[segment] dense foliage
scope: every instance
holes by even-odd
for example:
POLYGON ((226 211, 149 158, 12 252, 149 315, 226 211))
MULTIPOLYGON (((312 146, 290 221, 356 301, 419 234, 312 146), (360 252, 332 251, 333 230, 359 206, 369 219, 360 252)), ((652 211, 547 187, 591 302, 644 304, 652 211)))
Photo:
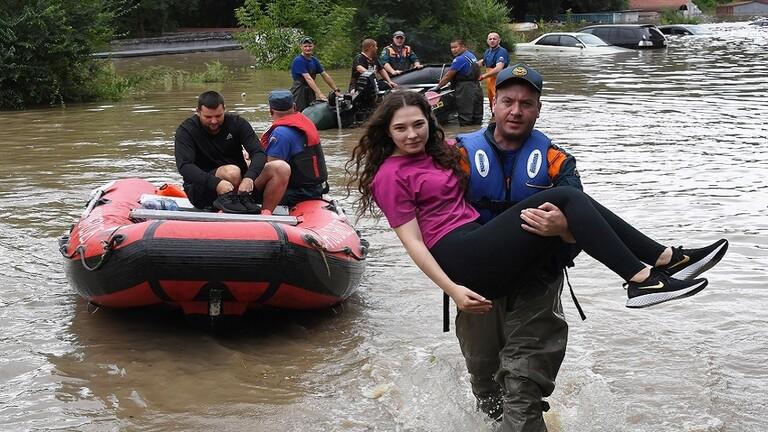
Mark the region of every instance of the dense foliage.
POLYGON ((377 39, 381 48, 391 42, 391 35, 396 29, 407 32, 407 43, 413 46, 422 61, 445 61, 450 59, 449 42, 456 37, 464 38, 473 49, 484 49, 487 32, 496 31, 502 34, 502 39, 510 35, 507 27, 509 10, 505 5, 495 0, 423 0, 419 2, 404 2, 397 0, 351 0, 342 5, 326 0, 246 0, 243 8, 238 9, 236 14, 241 25, 249 30, 239 35, 241 41, 257 59, 258 66, 285 69, 299 52, 298 42, 303 35, 312 36, 316 41, 315 53, 325 67, 348 67, 351 59, 360 49, 360 40, 367 38, 377 39))
POLYGON ((628 8, 628 0, 541 0, 537 1, 523 0, 507 0, 507 4, 512 10, 512 15, 515 21, 525 21, 528 14, 546 18, 551 18, 564 13, 570 10, 573 13, 587 13, 592 12, 624 10, 628 8))
POLYGON ((354 49, 351 33, 353 27, 352 20, 356 9, 336 4, 328 0, 246 0, 244 6, 235 11, 241 26, 248 29, 236 36, 255 58, 258 66, 284 69, 288 68, 292 60, 299 52, 299 42, 302 36, 310 36, 316 40, 315 54, 326 67, 333 67, 345 65, 349 62, 349 55, 354 49))
POLYGON ((357 21, 361 33, 378 40, 381 46, 391 43, 391 36, 394 30, 403 30, 407 35, 407 43, 413 46, 420 59, 427 62, 446 61, 451 58, 449 43, 454 38, 463 38, 472 50, 481 51, 486 48, 486 37, 489 32, 494 31, 500 33, 503 41, 511 41, 511 33, 507 25, 509 21, 509 9, 505 4, 496 0, 422 0, 418 2, 403 2, 396 0, 361 0, 360 11, 366 11, 359 14, 357 21), (380 23, 377 33, 370 32, 371 28, 365 23, 380 23))
POLYGON ((708 13, 713 13, 718 5, 726 4, 734 2, 732 0, 694 0, 694 2, 703 12, 708 13))
POLYGON ((118 36, 123 37, 136 37, 157 36, 169 32, 176 31, 178 27, 221 27, 228 28, 237 26, 234 10, 243 5, 243 0, 123 0, 125 4, 123 13, 118 17, 115 24, 118 36))
POLYGON ((94 78, 100 76, 100 65, 90 58, 90 54, 95 47, 109 40, 112 36, 111 22, 119 5, 111 0, 3 0, 0 10, 0 109, 17 108, 30 105, 62 103, 68 101, 89 99, 95 97, 94 78))

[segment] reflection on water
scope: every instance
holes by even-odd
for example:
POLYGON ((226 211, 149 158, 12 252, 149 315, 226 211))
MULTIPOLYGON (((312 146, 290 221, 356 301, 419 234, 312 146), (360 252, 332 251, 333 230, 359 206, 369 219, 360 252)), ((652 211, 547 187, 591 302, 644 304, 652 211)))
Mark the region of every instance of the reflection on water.
MULTIPOLYGON (((77 217, 90 190, 115 177, 140 176, 157 182, 178 181, 172 154, 174 128, 192 112, 196 96, 207 87, 191 85, 183 88, 161 88, 132 100, 0 114, 3 175, 0 179, 0 335, 0 422, 5 430, 212 430, 337 430, 341 431, 402 430, 422 431, 491 430, 483 417, 476 413, 455 336, 440 333, 440 293, 414 268, 384 220, 363 219, 358 224, 373 246, 362 291, 341 307, 308 315, 251 316, 234 335, 222 338, 187 327, 179 316, 155 311, 90 311, 66 284, 55 240, 77 217)), ((665 243, 701 245, 725 235, 731 242, 730 252, 710 276, 710 286, 695 298, 646 310, 626 310, 619 279, 583 255, 569 275, 590 319, 580 323, 569 300, 564 304, 572 324, 571 343, 546 420, 554 431, 767 431, 766 360, 768 236, 767 154, 768 30, 738 23, 711 26, 714 36, 671 39, 669 50, 594 57, 525 58, 545 76, 544 106, 538 126, 577 157, 586 191, 665 243)), ((119 70, 135 70, 154 65, 195 68, 213 59, 244 70, 230 83, 212 85, 226 96, 229 110, 243 114, 259 133, 269 125, 266 95, 272 88, 290 86, 288 73, 252 71, 245 51, 120 60, 119 70)), ((354 130, 322 132, 333 187, 344 202, 342 167, 361 131, 354 130)), ((338 83, 346 80, 347 69, 333 74, 338 83)))

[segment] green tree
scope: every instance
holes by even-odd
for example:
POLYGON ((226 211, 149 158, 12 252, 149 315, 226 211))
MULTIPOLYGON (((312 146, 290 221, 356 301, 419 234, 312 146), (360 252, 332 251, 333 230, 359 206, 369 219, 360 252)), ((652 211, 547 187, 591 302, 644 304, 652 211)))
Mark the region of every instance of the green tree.
POLYGON ((734 0, 694 0, 694 2, 703 12, 708 13, 713 13, 718 5, 730 3, 734 0))
POLYGON ((190 16, 196 16, 199 11, 200 0, 126 0, 125 11, 116 21, 119 36, 142 37, 163 35, 163 33, 176 30, 180 21, 190 16))
POLYGON ((628 5, 628 0, 542 0, 538 1, 524 0, 507 0, 507 5, 512 9, 512 13, 515 21, 525 21, 528 14, 546 18, 553 18, 562 13, 570 9, 573 13, 583 13, 607 11, 615 11, 627 9, 628 5))
POLYGON ((119 0, 4 0, 0 9, 0 109, 17 108, 48 103, 53 104, 88 99, 94 96, 93 78, 98 74, 99 65, 92 60, 90 55, 94 48, 107 42, 113 36, 110 24, 120 7, 119 0))
POLYGON ((407 33, 407 43, 412 46, 422 61, 432 62, 437 61, 446 61, 451 58, 448 46, 451 39, 458 37, 465 39, 472 50, 484 50, 487 33, 495 31, 500 33, 503 41, 511 41, 512 37, 507 25, 509 21, 509 10, 505 4, 496 0, 422 0, 418 2, 403 2, 396 0, 359 0, 356 21, 358 27, 365 36, 374 38, 384 45, 391 43, 391 34, 398 29, 407 33), (364 33, 368 29, 376 32, 364 33))
POLYGON ((299 42, 302 35, 311 36, 316 40, 315 54, 326 67, 347 66, 355 49, 353 38, 353 26, 352 22, 355 12, 354 8, 342 6, 326 0, 246 0, 244 6, 236 10, 237 21, 248 30, 238 33, 237 37, 255 58, 258 66, 279 69, 287 69, 292 60, 299 52, 299 42))

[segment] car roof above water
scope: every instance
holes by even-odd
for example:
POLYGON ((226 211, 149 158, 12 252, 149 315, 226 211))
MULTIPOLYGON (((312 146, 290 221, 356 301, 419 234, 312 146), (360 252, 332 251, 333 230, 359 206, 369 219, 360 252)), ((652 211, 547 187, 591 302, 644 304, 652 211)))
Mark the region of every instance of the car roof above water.
POLYGON ((615 27, 638 28, 642 28, 657 27, 653 24, 649 24, 645 23, 647 24, 596 24, 583 27, 582 29, 590 28, 603 27, 615 27))

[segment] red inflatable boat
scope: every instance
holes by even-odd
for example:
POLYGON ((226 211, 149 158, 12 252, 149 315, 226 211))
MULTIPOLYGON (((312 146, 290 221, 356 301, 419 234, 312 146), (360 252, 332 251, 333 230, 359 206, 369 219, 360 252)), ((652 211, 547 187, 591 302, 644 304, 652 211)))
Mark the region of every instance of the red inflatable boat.
MULTIPOLYGON (((240 215, 194 211, 188 203, 177 210, 152 210, 143 208, 141 203, 157 193, 155 186, 141 179, 123 179, 96 189, 80 220, 60 241, 60 249, 65 258, 65 269, 70 283, 83 298, 97 305, 120 308, 164 304, 183 309, 185 314, 218 316, 241 315, 250 308, 268 307, 294 309, 311 309, 324 308, 343 301, 357 289, 364 270, 367 245, 334 202, 315 200, 301 202, 283 216, 240 215)), ((177 202, 187 201, 176 197, 177 202)))

